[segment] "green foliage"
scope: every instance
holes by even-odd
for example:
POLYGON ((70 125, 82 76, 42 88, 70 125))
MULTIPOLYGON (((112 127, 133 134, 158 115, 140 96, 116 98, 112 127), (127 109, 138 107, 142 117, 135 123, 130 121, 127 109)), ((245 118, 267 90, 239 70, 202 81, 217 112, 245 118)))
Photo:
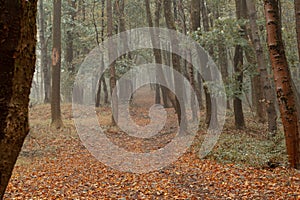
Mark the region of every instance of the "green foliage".
POLYGON ((211 30, 207 32, 200 30, 197 31, 192 34, 193 38, 201 45, 205 47, 214 46, 220 42, 224 42, 225 43, 227 48, 231 48, 237 45, 239 45, 245 48, 249 45, 249 42, 243 38, 246 33, 241 29, 241 27, 246 25, 247 21, 245 20, 238 20, 228 17, 221 17, 215 20, 215 25, 211 30))
POLYGON ((244 165, 248 165, 258 167, 266 167, 268 162, 276 163, 280 163, 283 165, 287 164, 287 158, 285 150, 285 145, 284 134, 281 132, 276 135, 276 136, 269 139, 256 137, 245 133, 223 134, 220 137, 217 145, 211 153, 209 157, 223 163, 236 163, 244 165))

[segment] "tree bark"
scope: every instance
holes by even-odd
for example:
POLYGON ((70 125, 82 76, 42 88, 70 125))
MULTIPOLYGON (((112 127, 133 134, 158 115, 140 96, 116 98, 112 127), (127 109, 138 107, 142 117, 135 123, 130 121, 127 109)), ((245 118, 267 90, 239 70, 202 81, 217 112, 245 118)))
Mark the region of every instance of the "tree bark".
POLYGON ((33 0, 29 2, 16 0, 0 1, 0 19, 1 23, 0 30, 0 39, 1 43, 0 54, 0 136, 0 199, 3 199, 4 193, 12 173, 13 168, 23 144, 25 138, 29 131, 28 118, 29 95, 35 67, 36 24, 37 0, 33 0))
MULTIPOLYGON (((95 103, 95 107, 100 107, 101 101, 100 103, 101 97, 101 88, 103 83, 104 100, 104 104, 108 104, 108 93, 107 86, 104 75, 102 76, 101 76, 98 82, 98 86, 95 103)), ((104 31, 105 27, 104 16, 105 4, 105 0, 102 0, 101 5, 101 41, 104 42, 104 31)), ((94 19, 95 30, 96 32, 96 39, 98 46, 99 44, 98 33, 96 23, 94 19)), ((103 54, 101 54, 101 70, 99 71, 103 71, 104 67, 104 61, 103 54)), ((95 4, 95 1, 94 2, 95 4)))
POLYGON ((295 11, 296 25, 297 40, 298 46, 298 54, 300 60, 300 1, 298 0, 294 0, 295 11))
POLYGON ((53 39, 52 60, 52 82, 51 103, 51 126, 57 129, 62 128, 63 124, 61 117, 60 96, 60 90, 61 58, 61 0, 54 0, 53 3, 53 39))
MULTIPOLYGON (((244 118, 242 100, 241 101, 243 78, 243 50, 241 46, 240 45, 236 45, 235 49, 234 64, 234 70, 236 74, 235 76, 236 76, 235 80, 237 84, 237 88, 236 95, 233 102, 234 106, 235 121, 235 125, 237 129, 243 129, 245 126, 245 122, 244 118)), ((236 11, 237 19, 245 19, 246 9, 246 4, 245 0, 236 0, 236 11)), ((245 27, 241 27, 241 32, 245 34, 245 27)))
MULTIPOLYGON (((265 97, 263 89, 264 89, 261 80, 261 74, 259 73, 259 69, 257 69, 257 74, 256 74, 252 77, 251 78, 252 101, 252 107, 254 107, 256 111, 256 115, 258 122, 263 123, 267 122, 266 121, 266 107, 264 102, 265 97)), ((245 55, 248 62, 249 63, 253 66, 257 66, 255 65, 259 63, 257 63, 255 55, 253 50, 250 46, 250 48, 245 50, 245 55)))
POLYGON ((267 40, 270 57, 274 76, 275 84, 277 95, 277 100, 279 105, 283 126, 284 128, 286 144, 289 162, 292 168, 300 169, 299 136, 299 123, 298 125, 299 116, 297 115, 297 111, 295 99, 295 94, 292 88, 291 76, 288 64, 282 39, 280 16, 278 7, 279 1, 277 0, 264 0, 264 8, 266 20, 267 34, 267 40))
MULTIPOLYGON (((200 22, 201 18, 200 5, 200 1, 198 0, 192 0, 191 3, 190 15, 191 21, 191 32, 196 31, 200 28, 201 24, 200 22)), ((201 92, 197 86, 196 85, 195 80, 193 67, 192 65, 188 65, 189 76, 190 80, 192 86, 195 91, 198 101, 199 105, 199 109, 201 110, 203 105, 202 104, 202 96, 201 92)), ((189 55, 192 60, 191 52, 188 52, 189 55)), ((194 103, 192 102, 191 102, 192 104, 194 103)), ((194 66, 197 67, 199 66, 194 66)))
MULTIPOLYGON (((112 125, 116 125, 118 120, 118 106, 117 108, 118 103, 117 92, 113 93, 114 88, 116 91, 116 82, 115 63, 115 59, 110 65, 110 87, 112 106, 112 125)), ((112 7, 112 3, 111 0, 107 0, 107 24, 107 33, 108 37, 112 37, 113 27, 112 7)), ((113 58, 113 54, 114 54, 116 50, 114 42, 110 40, 109 49, 109 59, 113 58)))
MULTIPOLYGON (((183 87, 183 82, 184 81, 179 78, 179 80, 174 80, 176 95, 177 93, 176 103, 176 105, 175 109, 177 114, 178 122, 178 123, 183 126, 180 126, 186 128, 187 122, 183 97, 183 90, 182 85, 183 87)), ((164 0, 164 13, 166 22, 168 29, 175 30, 176 30, 175 22, 173 16, 171 6, 172 4, 171 0, 164 0)), ((180 59, 179 55, 172 53, 172 61, 173 67, 176 71, 180 73, 181 72, 180 59)), ((179 43, 178 39, 171 34, 170 36, 171 38, 171 42, 172 52, 176 52, 175 50, 179 48, 179 43)), ((174 77, 176 77, 175 75, 174 73, 174 77)))
POLYGON ((247 4, 250 21, 251 30, 252 36, 252 42, 255 48, 256 55, 258 67, 260 74, 260 79, 261 85, 263 88, 264 95, 266 99, 265 101, 267 110, 268 127, 268 131, 273 134, 277 131, 277 115, 275 105, 275 93, 273 89, 272 88, 271 80, 269 79, 269 75, 268 73, 264 56, 264 52, 260 40, 258 27, 256 22, 257 18, 255 5, 255 1, 253 0, 246 0, 247 4))
POLYGON ((48 58, 47 51, 47 42, 45 38, 45 16, 44 9, 43 0, 40 0, 39 3, 39 37, 41 49, 41 68, 43 72, 43 76, 44 94, 44 103, 50 103, 50 91, 51 93, 50 86, 50 78, 48 65, 47 56, 48 58))

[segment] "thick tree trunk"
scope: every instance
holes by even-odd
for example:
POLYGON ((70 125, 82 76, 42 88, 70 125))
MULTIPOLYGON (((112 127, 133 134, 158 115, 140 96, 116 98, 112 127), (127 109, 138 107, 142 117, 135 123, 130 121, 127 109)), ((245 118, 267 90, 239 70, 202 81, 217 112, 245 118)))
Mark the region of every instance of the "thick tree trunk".
POLYGON ((23 144, 25 138, 29 131, 28 118, 28 111, 29 97, 32 80, 35 67, 36 23, 37 1, 33 0, 29 2, 14 0, 0 1, 0 19, 1 23, 0 30, 0 39, 1 43, 0 54, 0 136, 0 199, 2 199, 6 188, 12 173, 13 168, 23 144))
MULTIPOLYGON (((174 80, 175 84, 175 89, 177 96, 176 101, 176 105, 175 109, 177 114, 178 119, 178 123, 183 126, 180 126, 185 128, 187 124, 186 118, 185 107, 183 99, 183 80, 179 79, 180 80, 174 80)), ((175 30, 176 30, 175 22, 172 14, 171 7, 172 3, 171 0, 164 0, 164 13, 166 22, 168 29, 175 30)), ((172 62, 174 70, 175 70, 180 73, 181 72, 180 59, 179 55, 172 53, 172 62)), ((171 45, 173 53, 176 49, 180 48, 178 47, 179 43, 180 43, 177 38, 171 35, 170 34, 171 40, 171 45)), ((174 76, 175 78, 175 73, 174 76)))
POLYGON ((252 37, 251 37, 255 48, 258 67, 260 74, 260 79, 261 85, 263 88, 264 95, 266 99, 264 103, 266 104, 267 111, 268 125, 268 131, 273 134, 277 131, 277 115, 275 105, 275 93, 273 89, 272 88, 271 79, 270 81, 268 71, 267 69, 262 46, 260 40, 258 27, 256 22, 257 18, 255 5, 255 1, 253 0, 246 0, 247 4, 250 21, 250 22, 252 37))
POLYGON ((52 82, 51 103, 51 120, 52 118, 51 126, 57 129, 62 128, 63 124, 61 117, 60 96, 60 77, 61 71, 60 73, 61 67, 61 0, 54 0, 53 3, 53 39, 52 60, 52 82))
MULTIPOLYGON (((115 59, 110 65, 110 86, 112 105, 112 125, 116 125, 118 120, 118 105, 117 90, 114 94, 113 92, 114 88, 116 91, 116 80, 115 63, 115 59)), ((108 21, 107 26, 107 33, 108 37, 112 37, 113 27, 112 7, 112 3, 111 0, 107 0, 107 17, 108 21)), ((116 50, 115 46, 114 41, 110 41, 109 48, 109 59, 111 59, 116 50)))
POLYGON ((279 11, 278 7, 279 1, 277 0, 264 0, 264 7, 266 19, 267 35, 267 40, 269 51, 271 61, 273 70, 278 102, 285 134, 286 144, 289 161, 292 168, 300 169, 299 134, 299 125, 298 123, 299 117, 297 113, 295 98, 295 94, 292 88, 291 76, 285 53, 284 47, 282 39, 281 27, 279 11))

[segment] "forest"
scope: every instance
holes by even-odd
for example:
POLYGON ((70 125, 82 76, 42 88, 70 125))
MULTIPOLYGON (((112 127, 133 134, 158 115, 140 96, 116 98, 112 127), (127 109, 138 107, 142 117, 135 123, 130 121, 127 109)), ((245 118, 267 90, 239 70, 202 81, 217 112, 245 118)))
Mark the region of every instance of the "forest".
POLYGON ((300 199, 300 0, 91 0, 0 0, 0 199, 189 199, 300 199))

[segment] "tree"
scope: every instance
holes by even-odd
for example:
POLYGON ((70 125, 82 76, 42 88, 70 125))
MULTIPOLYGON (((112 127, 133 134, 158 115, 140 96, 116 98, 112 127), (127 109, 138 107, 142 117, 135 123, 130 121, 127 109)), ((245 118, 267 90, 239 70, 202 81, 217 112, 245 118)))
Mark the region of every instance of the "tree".
POLYGON ((46 39, 45 38, 45 20, 44 5, 43 0, 40 0, 39 3, 39 36, 41 52, 41 68, 43 72, 44 86, 44 103, 50 103, 50 94, 51 90, 50 85, 50 72, 47 59, 48 59, 47 46, 48 43, 46 39))
POLYGON ((299 123, 298 121, 300 116, 297 115, 297 111, 295 99, 295 94, 292 88, 291 76, 287 60, 286 58, 284 46, 282 38, 280 17, 279 10, 279 0, 264 0, 264 8, 266 20, 267 34, 267 40, 269 52, 270 57, 273 71, 278 102, 282 121, 285 134, 286 146, 290 164, 292 168, 300 169, 300 157, 299 146, 300 142, 299 137, 299 123))
MULTIPOLYGON (((118 102, 117 96, 117 92, 113 93, 114 88, 116 91, 116 78, 115 65, 115 61, 114 59, 110 65, 110 86, 112 105, 112 114, 113 112, 112 119, 112 124, 115 125, 116 125, 118 113, 117 100, 118 102)), ((108 37, 112 37, 113 25, 112 7, 112 3, 111 0, 107 0, 107 33, 108 37)), ((113 59, 113 54, 114 54, 116 50, 115 46, 114 41, 110 40, 109 49, 109 59, 110 61, 112 57, 113 59)))
MULTIPOLYGON (((201 26, 200 22, 201 18, 200 5, 200 1, 198 0, 192 0, 191 3, 190 13, 191 27, 191 31, 197 31, 201 26)), ((202 97, 200 89, 197 87, 196 86, 195 82, 193 66, 190 64, 188 64, 189 79, 192 86, 196 93, 199 104, 199 108, 201 111, 202 103, 202 97)), ((193 96, 191 96, 191 108, 193 112, 193 120, 196 116, 196 112, 195 114, 196 109, 194 108, 194 104, 195 105, 193 96)), ((184 2, 180 1, 180 8, 182 8, 183 17, 184 15, 184 10, 182 4, 184 2)), ((190 50, 188 53, 188 55, 192 60, 191 52, 190 50)))
MULTIPOLYGON (((204 84, 203 85, 205 97, 206 111, 206 117, 205 122, 208 126, 209 125, 211 121, 216 122, 217 122, 215 112, 214 114, 212 113, 213 107, 212 103, 213 104, 215 103, 215 99, 212 97, 211 92, 205 82, 205 81, 208 82, 212 81, 211 72, 209 68, 206 68, 202 73, 207 80, 202 80, 204 84)), ((208 11, 205 0, 200 0, 200 2, 202 18, 204 32, 209 32, 209 16, 208 11)), ((205 48, 207 48, 210 55, 211 57, 214 54, 213 49, 211 46, 205 46, 205 48)), ((199 81, 199 85, 201 82, 202 81, 199 81)))
POLYGON ((300 60, 300 1, 296 0, 294 0, 295 11, 296 25, 297 38, 298 48, 298 54, 300 60))
MULTIPOLYGON (((175 91, 177 95, 175 108, 177 115, 178 119, 178 123, 184 127, 186 127, 187 123, 186 118, 185 107, 183 99, 183 91, 182 84, 183 80, 179 79, 180 80, 174 80, 175 86, 175 91)), ((175 22, 174 18, 172 14, 171 7, 172 3, 171 0, 164 0, 164 13, 167 26, 167 28, 172 30, 176 30, 175 22)), ((172 53, 172 61, 173 67, 176 71, 180 73, 181 71, 180 60, 180 56, 174 53, 172 53)), ((175 50, 179 48, 179 43, 178 38, 174 37, 171 33, 171 42, 172 52, 177 52, 175 50)), ((175 75, 174 73, 174 77, 176 77, 175 75)))
MULTIPOLYGON (((160 104, 160 93, 159 89, 161 88, 164 105, 166 108, 171 106, 175 107, 176 106, 175 97, 165 85, 167 85, 166 80, 164 76, 163 70, 160 68, 156 68, 156 76, 157 80, 163 85, 159 86, 157 83, 156 87, 156 91, 155 100, 156 104, 160 104), (169 101, 171 104, 173 105, 169 105, 169 101)), ((150 2, 149 0, 145 0, 146 13, 147 17, 148 25, 150 27, 158 27, 154 31, 150 30, 150 34, 151 40, 153 46, 161 46, 160 41, 156 38, 159 38, 159 29, 158 31, 159 25, 161 3, 161 1, 160 0, 156 0, 155 3, 155 20, 154 18, 155 25, 153 25, 153 23, 151 13, 150 2)), ((154 48, 153 50, 155 62, 157 64, 162 64, 162 53, 160 49, 158 49, 154 48)))
POLYGON ((260 74, 260 80, 262 88, 264 93, 265 101, 267 109, 268 125, 268 131, 273 134, 276 132, 277 128, 277 115, 274 102, 275 98, 275 94, 273 90, 272 89, 271 82, 269 79, 269 75, 267 69, 262 46, 260 41, 259 32, 256 21, 257 19, 255 4, 255 0, 246 0, 249 15, 252 37, 251 37, 253 42, 252 42, 254 46, 257 60, 258 67, 260 74))
POLYGON ((63 124, 61 117, 60 96, 60 85, 61 63, 61 0, 54 0, 53 3, 53 38, 52 59, 52 82, 51 103, 51 120, 52 118, 51 126, 57 129, 62 128, 63 124))
POLYGON ((73 62, 74 56, 74 39, 75 33, 74 35, 75 24, 76 10, 75 12, 76 6, 76 0, 68 0, 67 3, 68 7, 67 8, 67 23, 63 26, 66 30, 65 43, 65 49, 64 54, 65 52, 65 58, 67 78, 64 82, 66 88, 63 93, 65 94, 65 101, 70 102, 72 101, 72 87, 74 80, 73 81, 75 74, 75 66, 73 62))
POLYGON ((12 171, 25 138, 29 131, 28 118, 29 95, 35 66, 36 24, 37 0, 28 1, 10 0, 0 1, 0 20, 1 24, 0 29, 0 39, 1 43, 0 54, 0 137, 0 199, 2 199, 6 188, 12 173, 12 171))
MULTIPOLYGON (((234 62, 234 66, 235 76, 237 87, 237 93, 235 97, 233 102, 235 118, 235 125, 237 129, 243 129, 245 126, 245 122, 244 118, 242 101, 241 99, 243 83, 243 51, 242 46, 238 44, 235 48, 234 62)), ((245 0, 236 0, 236 11, 237 19, 245 19, 246 9, 246 4, 245 0)), ((245 27, 241 25, 241 29, 240 31, 242 34, 245 33, 245 27)))
MULTIPOLYGON (((108 102, 108 95, 107 86, 104 75, 102 75, 99 80, 98 82, 97 95, 96 93, 95 107, 100 107, 101 91, 101 87, 103 83, 104 99, 104 103, 107 104, 108 102)), ((105 0, 102 0, 101 3, 101 41, 104 42, 104 31, 105 27, 104 20, 105 0)), ((94 0, 93 9, 93 14, 92 12, 94 26, 95 30, 97 46, 98 45, 100 44, 99 39, 98 30, 96 21, 95 16, 95 8, 96 0, 94 0)), ((101 70, 99 71, 103 71, 104 67, 104 61, 103 54, 101 54, 101 70)))

